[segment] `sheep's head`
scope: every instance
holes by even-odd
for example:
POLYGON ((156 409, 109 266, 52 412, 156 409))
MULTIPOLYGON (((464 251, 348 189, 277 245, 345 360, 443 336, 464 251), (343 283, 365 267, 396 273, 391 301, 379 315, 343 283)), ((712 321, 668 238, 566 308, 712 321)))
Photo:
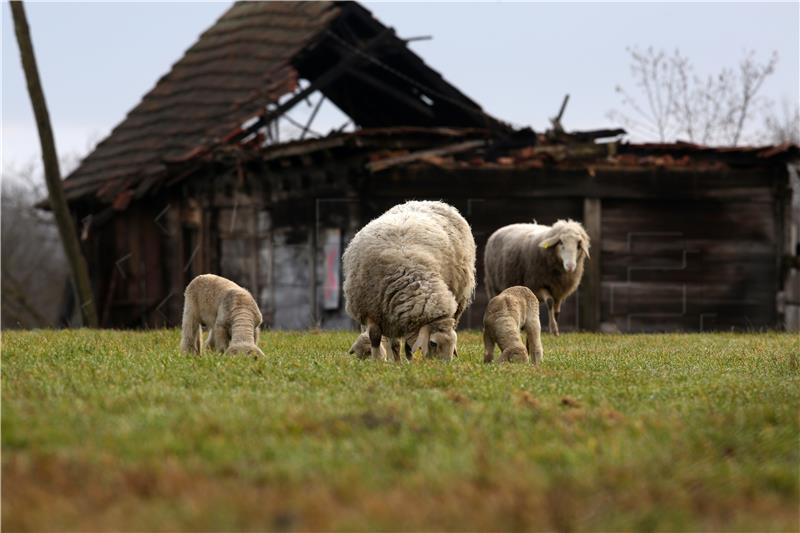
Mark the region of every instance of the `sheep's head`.
POLYGON ((265 355, 263 353, 257 345, 249 343, 232 343, 225 351, 225 355, 236 355, 240 354, 244 355, 263 356, 265 355))
MULTIPOLYGON (((350 347, 349 354, 355 354, 360 359, 365 359, 371 356, 371 345, 368 333, 363 331, 350 347)), ((383 357, 386 357, 386 351, 382 341, 380 348, 383 357)))
POLYGON ((419 348, 426 357, 443 359, 448 361, 458 355, 456 347, 457 341, 457 334, 455 330, 455 320, 452 318, 442 318, 421 327, 416 336, 416 340, 413 345, 412 352, 416 352, 419 348))
POLYGON ((590 242, 588 235, 583 228, 580 223, 570 220, 560 220, 554 224, 547 237, 541 241, 539 246, 544 249, 550 250, 557 255, 562 264, 565 271, 570 273, 575 272, 579 265, 581 265, 585 259, 590 258, 589 252, 590 242))
POLYGON ((514 346, 504 349, 499 360, 503 360, 511 362, 526 362, 529 358, 526 349, 522 346, 514 346))

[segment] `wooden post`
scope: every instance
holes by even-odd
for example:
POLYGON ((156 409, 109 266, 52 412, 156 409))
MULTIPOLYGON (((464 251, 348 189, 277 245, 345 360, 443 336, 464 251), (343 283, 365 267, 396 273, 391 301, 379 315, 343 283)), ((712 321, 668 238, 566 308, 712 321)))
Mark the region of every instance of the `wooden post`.
POLYGON ((98 327, 98 320, 85 259, 82 254, 72 218, 65 198, 51 125, 45 99, 41 85, 27 21, 22 1, 11 1, 10 5, 14 22, 16 36, 20 50, 22 64, 38 129, 49 199, 72 275, 73 282, 76 289, 83 319, 83 325, 94 328, 98 327))
POLYGON ((601 200, 597 198, 585 198, 583 209, 583 223, 591 241, 590 258, 585 262, 583 278, 580 289, 580 329, 595 331, 600 328, 601 308, 601 300, 602 270, 601 266, 602 238, 601 230, 602 216, 601 200))
POLYGON ((317 254, 320 212, 319 205, 319 199, 315 198, 314 218, 310 227, 309 235, 310 257, 310 296, 312 328, 321 328, 321 320, 318 301, 318 289, 317 285, 318 281, 317 270, 317 254))

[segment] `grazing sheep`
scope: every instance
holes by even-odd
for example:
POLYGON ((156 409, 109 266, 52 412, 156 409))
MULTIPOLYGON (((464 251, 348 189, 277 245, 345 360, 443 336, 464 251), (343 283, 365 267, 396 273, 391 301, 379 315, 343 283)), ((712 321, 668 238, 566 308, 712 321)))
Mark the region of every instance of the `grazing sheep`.
POLYGON ((394 207, 369 223, 355 235, 343 254, 344 289, 347 313, 365 327, 370 340, 372 357, 385 361, 387 355, 380 350, 381 337, 414 339, 412 352, 421 348, 425 356, 434 356, 449 360, 456 351, 457 335, 455 331, 458 320, 473 298, 475 283, 475 244, 470 227, 456 209, 442 202, 410 201, 394 207))
POLYGON ((485 350, 484 362, 492 363, 495 343, 499 345, 501 352, 498 361, 521 361, 526 362, 530 360, 529 353, 533 358, 533 363, 537 364, 541 362, 543 355, 538 299, 529 288, 522 286, 515 286, 507 289, 490 300, 484 316, 484 330, 483 335, 485 350), (522 343, 520 332, 525 330, 527 344, 522 343))
POLYGON ((491 298, 510 286, 521 285, 530 288, 540 300, 547 303, 549 312, 549 332, 559 335, 557 322, 562 302, 575 291, 579 284, 583 273, 584 260, 589 258, 590 240, 580 223, 570 220, 559 220, 552 226, 533 224, 514 224, 500 228, 491 235, 485 247, 484 260, 487 295, 491 298))
POLYGON ((257 346, 262 315, 255 301, 249 292, 235 283, 225 278, 210 274, 203 274, 193 279, 186 288, 182 325, 181 349, 185 352, 200 353, 201 343, 201 325, 209 330, 206 348, 225 352, 226 354, 247 353, 263 354, 257 346))
MULTIPOLYGON (((349 354, 354 354, 360 359, 365 359, 371 355, 371 346, 368 332, 363 331, 349 349, 349 354)), ((390 350, 395 361, 400 361, 400 344, 399 339, 390 339, 386 337, 382 337, 380 347, 382 359, 386 359, 390 350)))

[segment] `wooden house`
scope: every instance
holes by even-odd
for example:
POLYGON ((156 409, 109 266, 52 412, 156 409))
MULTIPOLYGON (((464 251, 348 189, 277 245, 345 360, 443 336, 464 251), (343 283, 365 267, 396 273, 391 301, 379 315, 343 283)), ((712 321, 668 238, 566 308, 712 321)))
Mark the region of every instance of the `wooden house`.
POLYGON ((630 144, 622 141, 622 130, 541 134, 515 129, 489 115, 410 51, 405 42, 356 3, 237 3, 203 35, 66 181, 64 187, 79 224, 103 327, 159 327, 179 324, 184 286, 197 274, 213 271, 250 288, 262 308, 266 326, 280 328, 348 328, 354 325, 344 311, 339 256, 358 228, 394 204, 413 198, 442 199, 456 206, 471 223, 479 249, 476 301, 461 320, 464 327, 479 328, 486 300, 482 282, 482 247, 493 230, 510 223, 571 218, 582 221, 592 237, 592 257, 579 291, 565 304, 560 321, 563 330, 643 331, 783 328, 796 326, 800 289, 796 268, 800 209, 797 146, 714 148, 685 144, 630 144), (329 99, 351 118, 357 130, 281 142, 274 127, 313 93, 329 99))

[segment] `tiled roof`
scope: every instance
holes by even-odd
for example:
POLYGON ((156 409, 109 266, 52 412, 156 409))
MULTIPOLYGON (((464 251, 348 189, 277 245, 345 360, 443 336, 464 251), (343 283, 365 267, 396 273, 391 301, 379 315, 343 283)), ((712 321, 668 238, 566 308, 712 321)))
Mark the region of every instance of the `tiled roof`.
MULTIPOLYGON (((240 126, 251 118, 264 115, 267 105, 277 103, 282 96, 298 91, 298 77, 308 79, 360 127, 388 127, 405 126, 426 127, 489 128, 507 135, 511 128, 486 114, 479 105, 460 92, 408 48, 404 42, 356 2, 237 2, 200 38, 112 132, 63 183, 68 200, 100 199, 101 203, 113 203, 116 196, 140 197, 165 178, 167 163, 196 157, 219 143, 234 143, 242 138, 240 126)), ((272 110, 271 121, 282 112, 272 110)))
POLYGON ((244 121, 260 112, 264 106, 296 88, 297 76, 290 62, 294 55, 310 44, 340 11, 334 2, 244 2, 234 4, 186 53, 112 132, 64 182, 68 199, 74 199, 93 191, 102 197, 112 197, 118 192, 133 186, 143 187, 164 169, 162 160, 180 156, 199 145, 224 136, 244 121))

